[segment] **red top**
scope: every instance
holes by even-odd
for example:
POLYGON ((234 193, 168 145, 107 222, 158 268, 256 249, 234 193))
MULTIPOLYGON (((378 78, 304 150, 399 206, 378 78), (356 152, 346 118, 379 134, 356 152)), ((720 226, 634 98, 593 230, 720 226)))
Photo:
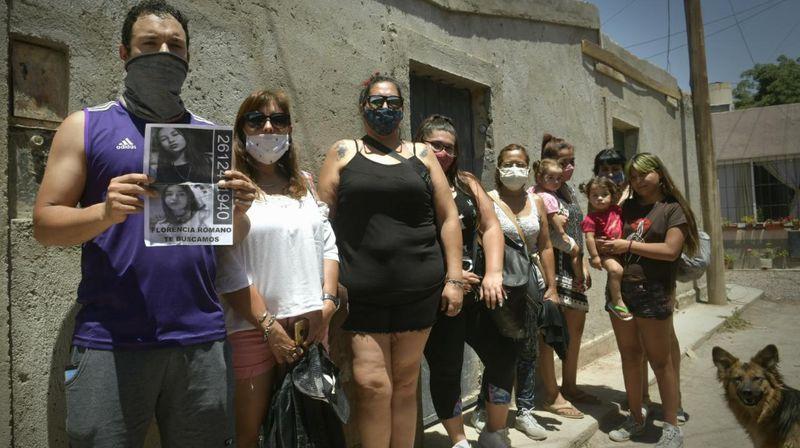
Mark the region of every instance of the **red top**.
POLYGON ((616 239, 622 237, 622 209, 617 205, 613 205, 603 212, 593 212, 588 214, 583 220, 581 225, 584 232, 594 232, 596 238, 616 239))

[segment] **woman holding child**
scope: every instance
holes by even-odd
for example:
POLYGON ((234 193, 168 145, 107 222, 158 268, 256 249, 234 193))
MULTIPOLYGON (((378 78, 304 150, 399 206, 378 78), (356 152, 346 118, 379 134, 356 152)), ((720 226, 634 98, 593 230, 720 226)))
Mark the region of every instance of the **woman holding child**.
POLYGON ((675 185, 666 168, 657 156, 642 152, 632 158, 625 169, 630 183, 631 195, 622 205, 623 231, 622 238, 597 240, 599 255, 620 257, 624 267, 621 285, 622 298, 633 319, 629 321, 611 319, 622 360, 623 374, 631 415, 621 427, 609 433, 611 440, 624 441, 644 432, 645 416, 642 410, 642 356, 646 354, 657 380, 663 408, 664 424, 662 435, 656 448, 675 448, 683 446, 683 435, 678 426, 679 394, 679 380, 675 370, 673 356, 677 355, 673 346, 675 337, 672 318, 675 300, 677 260, 684 249, 690 254, 697 252, 699 239, 695 218, 687 202, 675 185))
POLYGON ((584 216, 578 203, 577 194, 569 183, 575 168, 574 146, 559 138, 546 133, 543 137, 541 156, 542 160, 551 159, 557 162, 560 172, 556 168, 547 173, 550 178, 540 177, 543 182, 547 180, 551 185, 539 185, 539 192, 545 190, 558 200, 557 210, 549 214, 550 228, 555 231, 551 239, 558 242, 565 242, 569 250, 555 250, 556 282, 558 290, 558 296, 567 325, 569 336, 567 356, 562 365, 562 385, 560 389, 556 380, 553 349, 545 344, 540 344, 539 367, 541 374, 545 396, 544 400, 547 404, 544 409, 566 418, 580 419, 585 416, 571 402, 583 402, 594 403, 599 402, 597 398, 579 389, 576 382, 579 351, 588 307, 588 301, 585 292, 591 284, 588 268, 583 256, 584 237, 581 226, 584 216))

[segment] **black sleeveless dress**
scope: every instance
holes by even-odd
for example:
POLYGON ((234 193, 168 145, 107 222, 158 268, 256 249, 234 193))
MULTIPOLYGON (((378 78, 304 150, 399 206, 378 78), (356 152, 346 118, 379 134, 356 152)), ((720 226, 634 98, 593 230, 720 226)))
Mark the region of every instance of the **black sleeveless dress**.
POLYGON ((445 273, 444 259, 438 238, 433 206, 432 187, 420 174, 420 165, 426 173, 428 168, 415 156, 403 163, 386 165, 370 160, 359 151, 341 171, 337 197, 336 217, 333 223, 340 255, 340 281, 348 289, 348 316, 343 325, 346 331, 373 333, 391 333, 429 328, 434 324, 441 298, 445 273))

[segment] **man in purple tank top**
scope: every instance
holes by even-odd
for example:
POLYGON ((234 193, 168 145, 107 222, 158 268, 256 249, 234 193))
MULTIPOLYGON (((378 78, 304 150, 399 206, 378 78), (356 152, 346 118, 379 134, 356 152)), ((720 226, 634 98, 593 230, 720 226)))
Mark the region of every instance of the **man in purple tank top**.
MULTIPOLYGON (((42 244, 59 246, 82 245, 82 277, 78 290, 78 301, 82 306, 76 318, 70 365, 66 366, 67 430, 71 447, 141 446, 154 416, 157 420, 163 446, 221 447, 233 445, 233 381, 222 308, 214 287, 216 264, 214 246, 144 247, 143 196, 157 197, 143 168, 144 132, 146 123, 211 124, 186 110, 179 94, 187 73, 189 56, 187 19, 181 12, 160 0, 147 0, 129 10, 123 26, 119 54, 126 67, 125 89, 121 99, 71 114, 57 130, 34 209, 34 235, 42 244)), ((249 227, 245 213, 255 195, 255 186, 242 174, 231 170, 219 186, 235 190, 234 239, 241 239, 249 227)), ((249 285, 244 270, 238 280, 243 289, 249 285)))

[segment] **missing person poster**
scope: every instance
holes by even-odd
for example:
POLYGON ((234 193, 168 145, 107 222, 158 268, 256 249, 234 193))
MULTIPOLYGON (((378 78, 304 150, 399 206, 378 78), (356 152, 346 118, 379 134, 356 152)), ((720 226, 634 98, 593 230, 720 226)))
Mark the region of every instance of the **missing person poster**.
POLYGON ((144 234, 146 246, 187 245, 231 245, 233 241, 233 191, 226 189, 220 189, 216 183, 224 177, 224 172, 233 168, 232 127, 179 124, 147 124, 145 134, 144 166, 147 174, 156 180, 151 186, 159 193, 157 198, 144 197, 145 228, 144 234))

